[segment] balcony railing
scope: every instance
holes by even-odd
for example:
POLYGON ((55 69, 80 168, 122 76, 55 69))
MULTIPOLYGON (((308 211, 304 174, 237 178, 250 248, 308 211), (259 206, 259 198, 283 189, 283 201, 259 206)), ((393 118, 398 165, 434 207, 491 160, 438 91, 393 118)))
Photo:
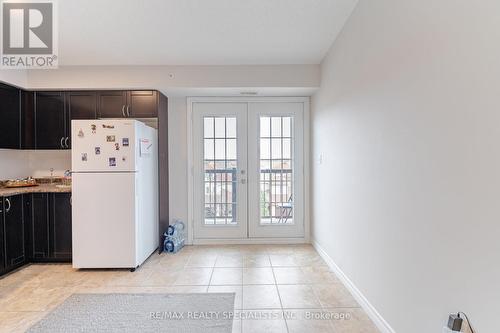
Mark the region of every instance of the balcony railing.
MULTIPOLYGON (((237 209, 237 169, 232 168, 230 169, 211 169, 205 170, 205 174, 213 176, 209 176, 211 187, 211 193, 205 193, 205 207, 205 218, 212 219, 230 220, 230 223, 236 223, 237 209), (221 186, 218 189, 218 183, 230 184, 231 202, 225 201, 217 202, 217 192, 224 191, 221 186), (214 202, 210 202, 210 197, 214 197, 214 202)), ((275 219, 278 220, 286 213, 291 219, 293 206, 292 199, 292 169, 260 169, 261 179, 261 184, 264 182, 269 185, 267 192, 260 191, 260 195, 259 202, 261 219, 272 221, 275 219), (280 188, 279 193, 272 193, 276 188, 280 188), (285 188, 285 193, 280 192, 285 188), (269 198, 268 202, 265 197, 269 198)), ((223 197, 227 197, 227 192, 223 197)), ((230 190, 226 187, 225 191, 230 190)))

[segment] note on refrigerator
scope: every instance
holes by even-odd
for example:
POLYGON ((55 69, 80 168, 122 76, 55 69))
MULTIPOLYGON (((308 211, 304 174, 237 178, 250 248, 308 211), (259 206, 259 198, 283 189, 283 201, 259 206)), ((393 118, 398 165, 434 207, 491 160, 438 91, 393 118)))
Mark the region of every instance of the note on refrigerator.
POLYGON ((141 139, 139 140, 140 144, 139 146, 140 148, 140 156, 147 156, 151 154, 152 145, 153 145, 151 141, 148 139, 141 139))

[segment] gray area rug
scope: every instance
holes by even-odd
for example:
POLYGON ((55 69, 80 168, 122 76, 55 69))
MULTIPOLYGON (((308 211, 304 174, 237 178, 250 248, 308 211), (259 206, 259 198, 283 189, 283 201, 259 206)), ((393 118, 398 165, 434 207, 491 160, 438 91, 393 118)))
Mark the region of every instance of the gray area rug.
POLYGON ((137 332, 174 332, 191 333, 204 332, 231 333, 233 319, 232 317, 235 293, 199 293, 197 294, 73 294, 60 305, 29 329, 28 332, 137 332))

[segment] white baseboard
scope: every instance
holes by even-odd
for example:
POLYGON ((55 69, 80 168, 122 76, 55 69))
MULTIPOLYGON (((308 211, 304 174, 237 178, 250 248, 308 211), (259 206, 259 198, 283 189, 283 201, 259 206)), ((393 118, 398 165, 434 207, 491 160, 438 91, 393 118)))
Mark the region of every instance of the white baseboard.
POLYGON ((316 241, 312 240, 312 244, 321 257, 324 259, 327 264, 334 272, 364 310, 377 327, 382 333, 395 333, 395 331, 380 314, 346 275, 337 265, 334 261, 316 241))
POLYGON ((297 244, 310 243, 304 238, 245 238, 241 239, 194 239, 192 245, 228 245, 245 244, 249 245, 264 244, 297 244))

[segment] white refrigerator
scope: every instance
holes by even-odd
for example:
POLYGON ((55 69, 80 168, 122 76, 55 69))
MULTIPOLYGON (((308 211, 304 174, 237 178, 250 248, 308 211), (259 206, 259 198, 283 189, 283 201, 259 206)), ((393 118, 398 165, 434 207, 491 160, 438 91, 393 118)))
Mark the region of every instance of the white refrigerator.
POLYGON ((137 120, 72 120, 72 228, 73 268, 128 268, 133 270, 143 263, 158 247, 158 177, 157 130, 137 120))

